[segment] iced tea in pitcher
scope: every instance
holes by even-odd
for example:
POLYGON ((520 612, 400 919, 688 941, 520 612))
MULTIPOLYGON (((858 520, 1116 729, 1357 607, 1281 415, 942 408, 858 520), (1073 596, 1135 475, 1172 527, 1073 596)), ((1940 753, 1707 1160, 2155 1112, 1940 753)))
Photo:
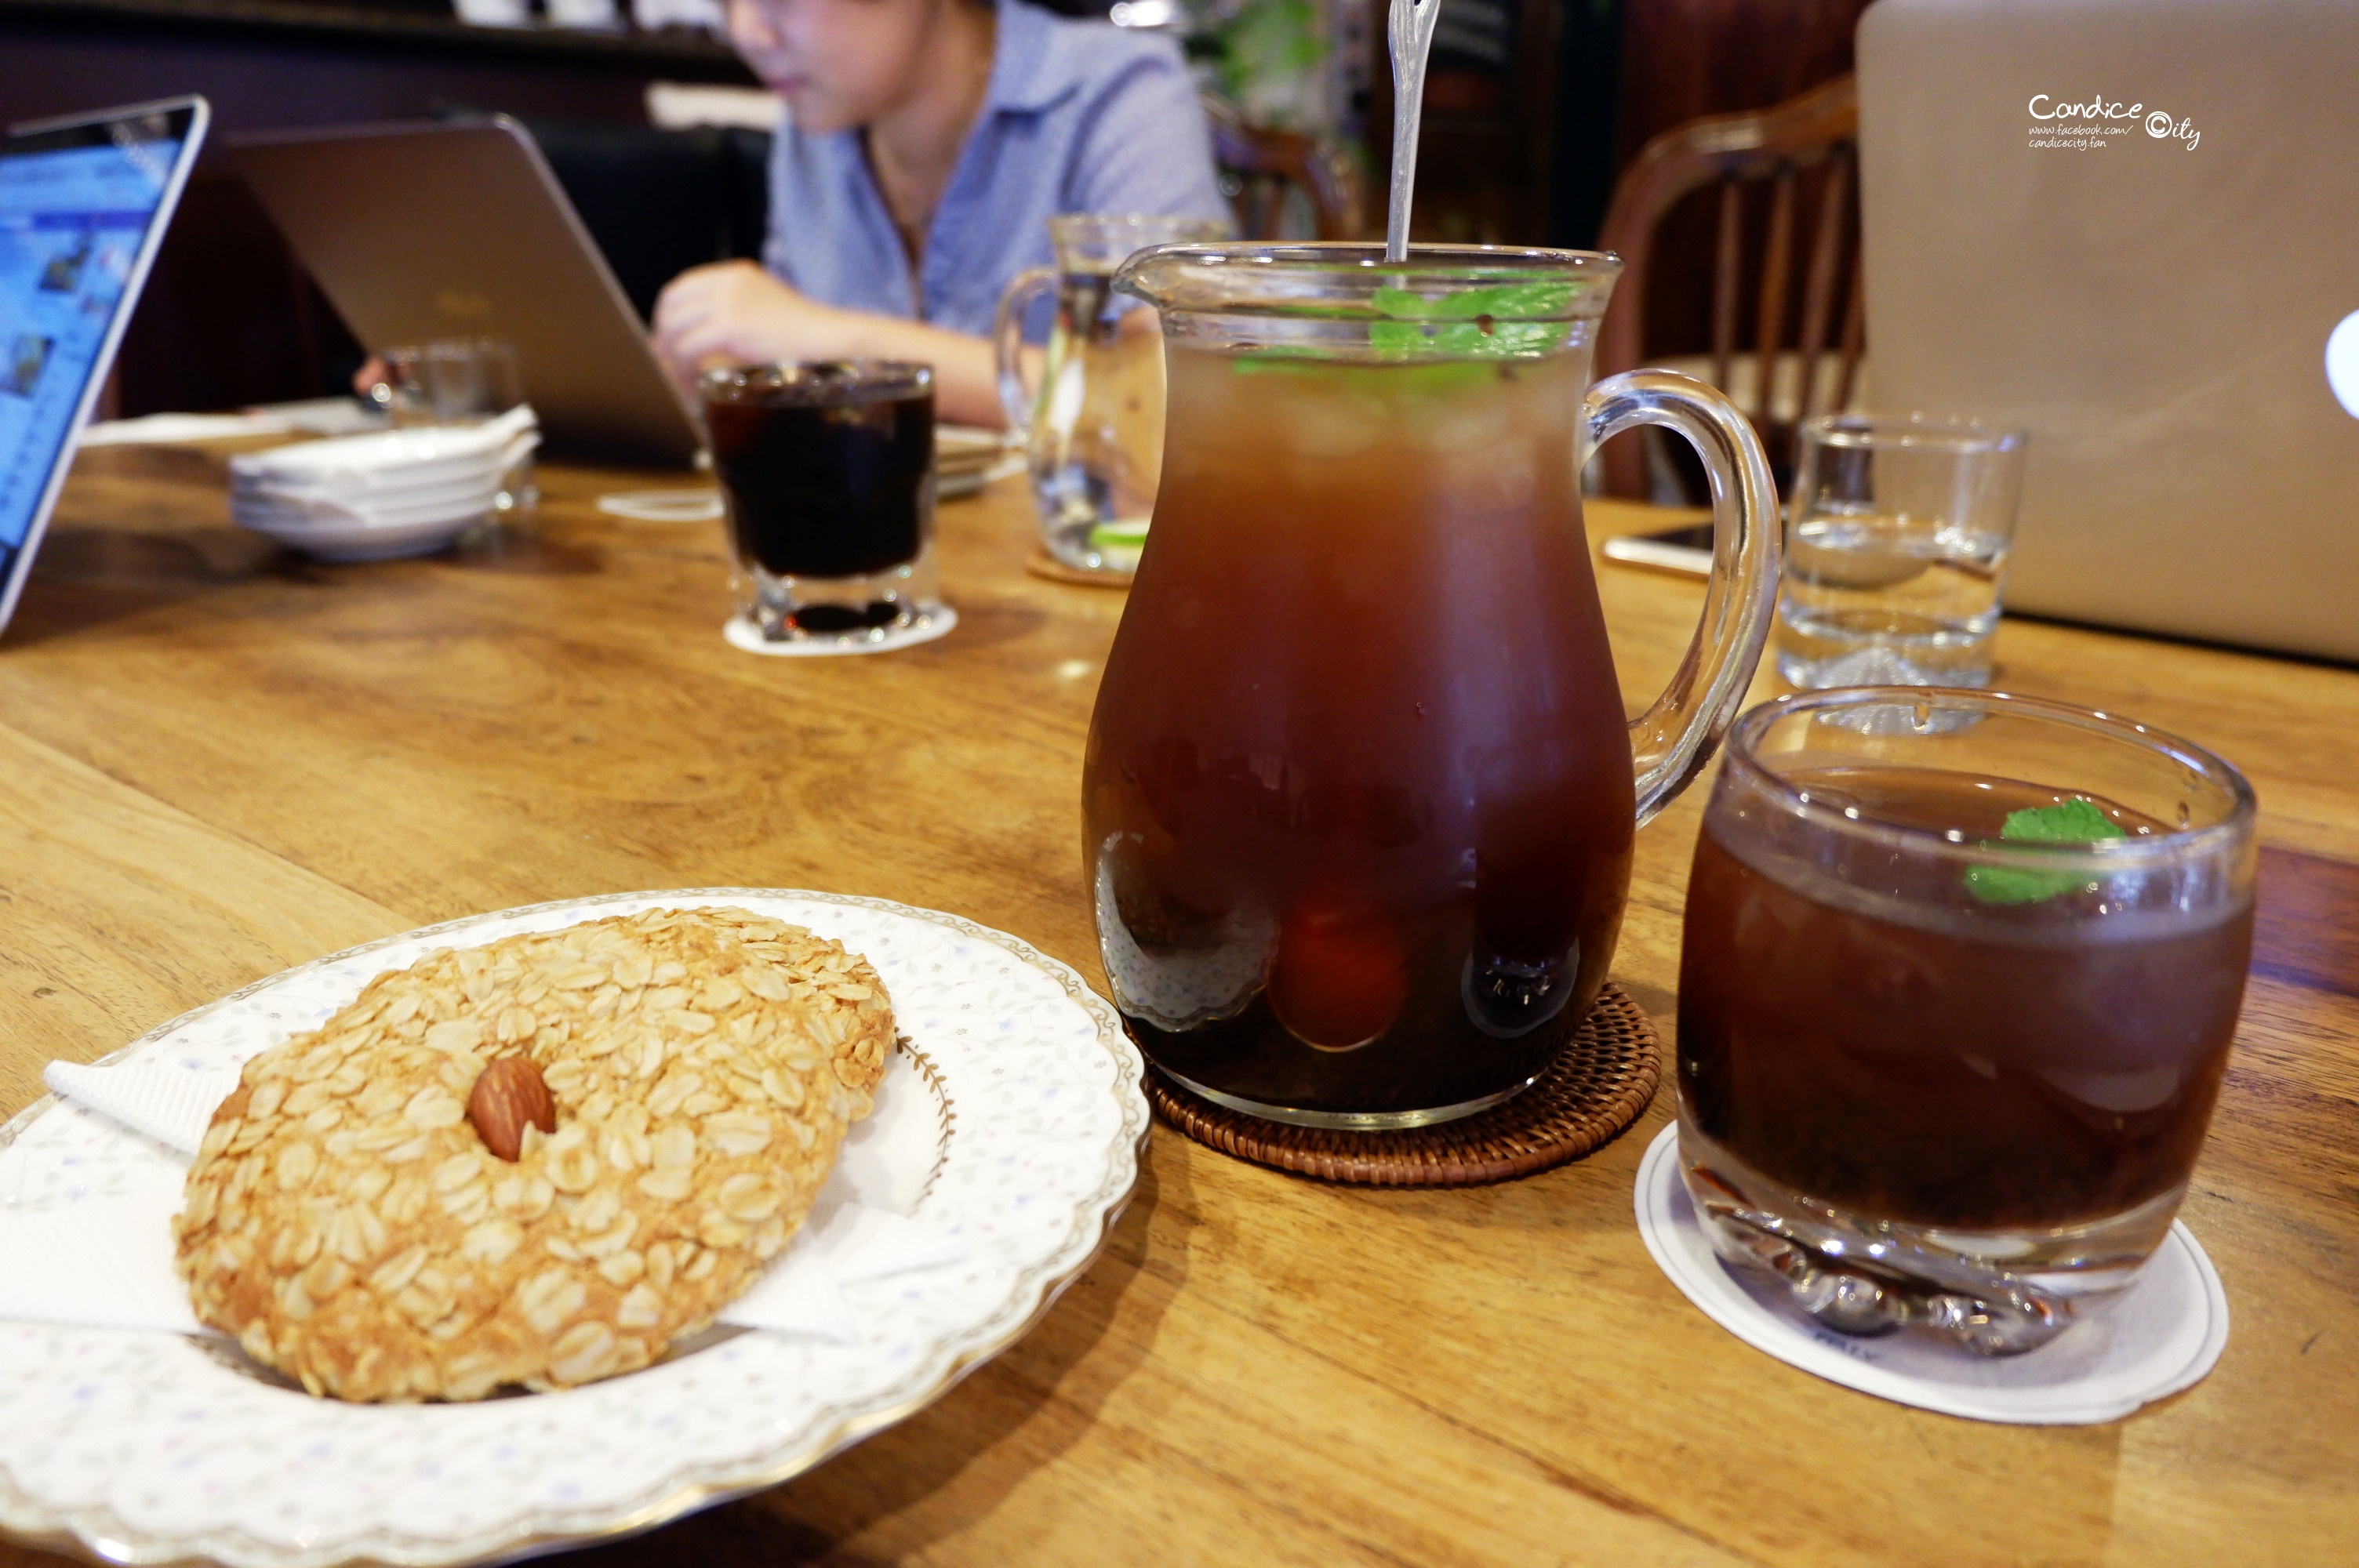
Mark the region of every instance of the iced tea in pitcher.
MULTIPOLYGON (((1103 957, 1130 1030, 1157 1065, 1195 1092, 1255 1114, 1341 1127, 1408 1124, 1480 1109, 1527 1084, 1583 1020, 1607 974, 1625 900, 1640 786, 1581 519, 1578 470, 1589 336, 1614 265, 1602 257, 1506 275, 1463 276, 1375 278, 1327 314, 1223 322, 1189 287, 1230 287, 1222 262, 1190 264, 1188 249, 1147 259, 1146 296, 1165 309, 1169 430, 1154 524, 1098 697, 1085 773, 1085 844, 1103 957)), ((1276 285, 1297 306, 1311 277, 1276 285)), ((1749 670, 1760 642, 1727 651, 1749 670)), ((1234 287, 1268 286, 1260 268, 1234 287)))

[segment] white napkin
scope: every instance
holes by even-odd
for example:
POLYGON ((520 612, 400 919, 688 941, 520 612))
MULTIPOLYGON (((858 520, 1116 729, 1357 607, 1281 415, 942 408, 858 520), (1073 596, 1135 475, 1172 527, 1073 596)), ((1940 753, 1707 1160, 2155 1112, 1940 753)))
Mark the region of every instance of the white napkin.
POLYGON ((192 1159, 216 1107, 237 1086, 238 1072, 165 1064, 95 1067, 52 1060, 43 1070, 43 1083, 61 1098, 85 1106, 192 1159))
POLYGON ((385 415, 349 396, 330 396, 260 406, 228 414, 159 413, 130 418, 93 422, 84 427, 76 440, 81 447, 136 444, 170 444, 288 433, 342 437, 386 428, 385 415))
POLYGON ((282 418, 257 413, 212 414, 161 413, 132 418, 94 422, 85 427, 77 437, 77 446, 86 448, 111 445, 167 444, 285 433, 291 427, 282 418))
MULTIPOLYGON (((169 1221, 180 1206, 186 1172, 216 1106, 236 1085, 237 1073, 164 1061, 92 1067, 52 1061, 43 1079, 58 1096, 121 1125, 116 1136, 150 1138, 178 1156, 135 1167, 125 1188, 43 1206, 0 1202, 0 1319, 201 1333, 173 1268, 169 1221)), ((722 1314, 723 1324, 856 1343, 860 1328, 841 1287, 960 1262, 970 1251, 962 1238, 910 1217, 931 1177, 940 1123, 932 1092, 905 1055, 894 1054, 876 1095, 875 1112, 853 1129, 803 1228, 755 1287, 722 1314)), ((18 1160, 36 1157, 21 1138, 7 1152, 18 1160)), ((13 1189, 27 1186, 27 1172, 16 1170, 13 1189)))
POLYGON ((0 1213, 0 1256, 7 1260, 0 1274, 0 1317, 114 1328, 158 1329, 179 1333, 206 1332, 193 1316, 185 1287, 174 1271, 170 1221, 180 1205, 178 1192, 143 1191, 129 1196, 95 1197, 52 1209, 0 1213))

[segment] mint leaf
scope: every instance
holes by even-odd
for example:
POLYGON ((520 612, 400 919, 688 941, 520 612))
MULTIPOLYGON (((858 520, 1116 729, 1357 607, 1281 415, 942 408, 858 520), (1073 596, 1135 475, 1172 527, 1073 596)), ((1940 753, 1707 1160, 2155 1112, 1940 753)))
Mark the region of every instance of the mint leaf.
POLYGON ((2002 840, 2082 844, 2127 837, 2127 831, 2109 817, 2093 802, 2082 797, 2076 797, 2050 806, 2029 808, 2010 812, 2002 829, 2002 840))
POLYGON ((1563 319, 1577 295, 1575 283, 1544 279, 1425 297, 1398 287, 1380 287, 1369 297, 1372 308, 1391 319, 1370 324, 1370 344, 1382 355, 1431 354, 1485 359, 1544 354, 1563 344, 1567 330, 1563 319))
POLYGON ((1545 352, 1560 342, 1564 332, 1560 324, 1544 322, 1439 322, 1387 320, 1369 324, 1369 343, 1378 353, 1389 356, 1431 353, 1463 358, 1502 358, 1545 352))
POLYGON ((1478 357, 1429 359, 1410 354, 1396 344, 1379 344, 1377 363, 1341 359, 1325 351, 1309 348, 1281 354, 1275 349, 1257 349, 1234 356, 1231 362, 1236 375, 1287 375, 1354 386, 1360 393, 1387 398, 1416 398, 1441 395, 1501 375, 1502 367, 1478 357))
POLYGON ((1485 288, 1457 290, 1431 299, 1397 287, 1378 287, 1371 297, 1371 306, 1383 315, 1400 320, 1473 321, 1484 317, 1513 321, 1561 318, 1568 312, 1576 294, 1576 286, 1570 282, 1545 279, 1485 288))
MULTIPOLYGON (((1369 326, 1370 346, 1381 354, 1403 355, 1440 345, 1430 340, 1425 326, 1415 322, 1402 321, 1379 321, 1369 326)), ((1457 329, 1462 331, 1473 331, 1476 329, 1457 329)))
MULTIPOLYGON (((1564 280, 1543 279, 1449 293, 1430 299, 1398 286, 1380 287, 1371 294, 1370 306, 1383 319, 1368 322, 1368 344, 1377 360, 1492 360, 1546 356, 1565 345, 1571 332, 1567 318, 1582 285, 1564 280)), ((1285 373, 1297 368, 1287 360, 1330 367, 1342 362, 1334 351, 1313 343, 1260 344, 1235 357, 1238 374, 1285 373)))
POLYGON ((1242 375, 1270 373, 1327 373, 1337 362, 1332 354, 1313 346, 1299 344, 1267 344, 1257 346, 1234 357, 1232 362, 1235 373, 1242 375))
POLYGON ((1402 288, 1388 286, 1379 287, 1371 295, 1371 307, 1381 314, 1397 319, 1425 319, 1437 318, 1439 302, 1429 300, 1402 288))
POLYGON ((2002 905, 2017 905, 2047 901, 2071 890, 2081 880, 2062 873, 1993 866, 1975 866, 1965 872, 1965 885, 1970 894, 1983 903, 2002 905))
MULTIPOLYGON (((2080 846, 2129 835, 2090 800, 2077 797, 2050 806, 2029 808, 2010 812, 2000 834, 2004 841, 2080 846)), ((2081 886, 2093 886, 2086 875, 2013 867, 1976 866, 1965 872, 1965 885, 1970 894, 1984 903, 2016 905, 2046 901, 2081 886)))

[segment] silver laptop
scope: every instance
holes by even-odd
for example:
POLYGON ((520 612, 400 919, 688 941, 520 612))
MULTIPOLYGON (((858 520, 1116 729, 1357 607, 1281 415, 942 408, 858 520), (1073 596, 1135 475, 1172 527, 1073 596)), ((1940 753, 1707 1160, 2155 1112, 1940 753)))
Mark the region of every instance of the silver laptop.
POLYGON ((2020 529, 2006 587, 2009 607, 2062 618, 2344 659, 2359 658, 2359 3, 2337 0, 1879 0, 1861 20, 1857 50, 1869 359, 1880 406, 1984 416, 2031 431, 2020 529))
POLYGON ((353 332, 374 351, 442 338, 484 336, 509 341, 517 351, 525 389, 550 448, 595 460, 690 467, 702 442, 692 415, 655 357, 641 323, 527 132, 502 115, 484 122, 381 125, 243 135, 232 139, 239 169, 353 332))
POLYGON ((0 625, 12 615, 75 450, 75 437, 90 415, 205 135, 211 113, 204 99, 189 97, 12 126, 0 140, 0 625))

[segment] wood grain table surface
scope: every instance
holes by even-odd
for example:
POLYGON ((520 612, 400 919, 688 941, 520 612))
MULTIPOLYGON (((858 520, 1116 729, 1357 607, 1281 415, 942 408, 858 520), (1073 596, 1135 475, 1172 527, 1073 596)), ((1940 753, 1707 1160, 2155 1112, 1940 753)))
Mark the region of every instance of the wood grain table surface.
MULTIPOLYGON (((1248 1167, 1156 1128, 1136 1192, 1106 1251, 1026 1339, 919 1414, 788 1484, 583 1557, 608 1563, 1848 1564, 2327 1563, 2359 1560, 2359 671, 2010 619, 1997 635, 2002 686, 2122 712, 2215 746, 2248 771, 2262 800, 2263 917, 2238 1046, 2185 1216, 2220 1268, 2234 1317, 2224 1357, 2206 1382, 2123 1422, 2093 1428, 2006 1428, 1913 1411, 1823 1383, 1752 1350, 1694 1311, 1649 1261, 1631 1219, 1632 1176, 1670 1095, 1616 1142, 1555 1173, 1472 1192, 1353 1191, 1248 1167)), ((1102 982, 1079 872, 1078 778, 1088 713, 1123 595, 1027 576, 1030 508, 1018 481, 941 509, 943 582, 962 620, 948 639, 884 658, 764 660, 728 648, 721 528, 607 519, 594 495, 673 481, 548 466, 541 519, 504 548, 364 568, 310 565, 228 524, 222 450, 114 448, 81 460, 0 658, 0 1116, 31 1101, 47 1059, 90 1060, 222 992, 340 947, 458 915, 596 892, 723 884, 825 889, 946 909, 1017 935, 1102 982)), ((1670 1038, 1681 901, 1702 790, 1644 831, 1615 972, 1670 1038)), ((1636 705, 1672 669, 1701 597, 1693 582, 1614 566, 1599 573, 1625 695, 1636 705)), ((1593 532, 1659 524, 1662 514, 1599 503, 1593 532)), ((52 1560, 0 1544, 0 1568, 52 1560)))

